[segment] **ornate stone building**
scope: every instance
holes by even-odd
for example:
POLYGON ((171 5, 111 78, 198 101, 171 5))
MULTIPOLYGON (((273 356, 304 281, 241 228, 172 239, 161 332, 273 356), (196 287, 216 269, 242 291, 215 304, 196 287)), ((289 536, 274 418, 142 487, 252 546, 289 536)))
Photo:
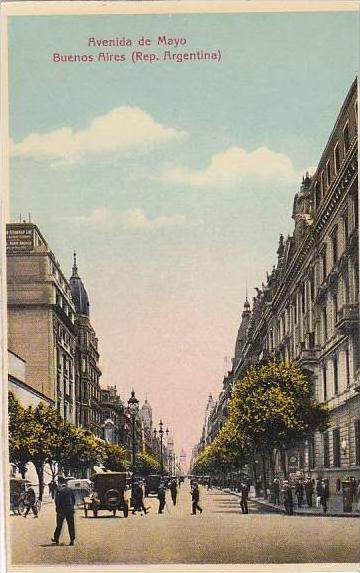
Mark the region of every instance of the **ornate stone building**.
POLYGON ((28 386, 49 400, 58 409, 64 420, 75 423, 75 383, 74 366, 76 343, 75 308, 72 298, 70 286, 49 246, 36 225, 24 221, 20 223, 7 224, 7 284, 8 306, 8 346, 10 351, 20 356, 26 363, 26 382, 28 386))
POLYGON ((100 380, 101 372, 99 368, 99 363, 98 340, 95 332, 90 320, 90 307, 88 295, 84 285, 78 273, 78 269, 76 259, 76 255, 74 252, 74 261, 71 278, 69 282, 76 312, 75 317, 75 323, 77 335, 75 370, 76 425, 84 428, 90 431, 98 437, 102 437, 103 431, 101 427, 100 386, 100 380))
POLYGON ((103 387, 100 391, 101 423, 102 429, 102 436, 105 441, 116 444, 122 444, 130 450, 131 446, 131 422, 130 417, 127 412, 127 409, 117 392, 116 386, 108 386, 105 390, 103 387))
POLYGON ((292 216, 294 223, 294 233, 285 239, 280 235, 276 264, 253 300, 252 311, 246 299, 236 343, 231 376, 233 380, 240 379, 250 366, 272 359, 297 362, 309 374, 316 399, 327 404, 330 414, 330 427, 322 434, 318 432, 307 441, 288 453, 289 471, 310 473, 314 477, 320 474, 329 478, 332 491, 347 474, 360 478, 360 419, 359 286, 358 199, 357 81, 354 81, 345 100, 315 173, 304 177, 299 192, 295 195, 292 216))

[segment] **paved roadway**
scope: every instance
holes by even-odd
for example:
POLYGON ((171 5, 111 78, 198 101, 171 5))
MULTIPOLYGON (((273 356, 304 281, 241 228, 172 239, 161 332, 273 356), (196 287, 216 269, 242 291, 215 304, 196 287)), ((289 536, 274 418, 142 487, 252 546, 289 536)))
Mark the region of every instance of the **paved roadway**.
POLYGON ((126 519, 121 516, 112 517, 109 512, 99 512, 100 517, 85 519, 81 510, 76 511, 77 538, 75 547, 69 547, 67 529, 65 523, 59 547, 50 543, 54 527, 55 517, 53 503, 44 504, 39 519, 11 516, 12 563, 17 565, 24 564, 83 564, 199 563, 280 563, 329 562, 358 563, 360 559, 360 520, 355 518, 340 518, 309 516, 287 516, 266 511, 252 502, 249 515, 242 515, 239 511, 239 503, 236 497, 216 490, 206 491, 201 488, 202 515, 191 516, 191 502, 189 484, 181 485, 177 507, 172 507, 169 493, 167 493, 167 509, 163 515, 157 515, 157 498, 146 498, 146 504, 152 507, 148 515, 131 515, 126 519))

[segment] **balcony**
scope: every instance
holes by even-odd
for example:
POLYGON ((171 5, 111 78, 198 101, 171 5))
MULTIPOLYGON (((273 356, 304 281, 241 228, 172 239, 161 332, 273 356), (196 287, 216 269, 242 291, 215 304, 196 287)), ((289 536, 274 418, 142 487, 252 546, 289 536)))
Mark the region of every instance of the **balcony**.
POLYGON ((319 348, 316 346, 312 348, 306 348, 304 343, 301 343, 300 350, 297 361, 301 367, 309 367, 313 366, 317 363, 319 355, 319 348))
POLYGON ((336 329, 339 334, 347 334, 352 332, 358 328, 359 316, 359 308, 357 304, 345 304, 338 310, 336 323, 335 325, 336 329))

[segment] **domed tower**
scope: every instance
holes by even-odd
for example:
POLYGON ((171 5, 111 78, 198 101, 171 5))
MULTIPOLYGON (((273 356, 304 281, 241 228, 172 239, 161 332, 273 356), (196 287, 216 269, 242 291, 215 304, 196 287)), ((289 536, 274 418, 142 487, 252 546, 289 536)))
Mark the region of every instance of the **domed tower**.
POLYGON ((72 275, 70 278, 70 284, 72 295, 74 301, 77 314, 82 315, 89 316, 90 307, 89 300, 85 287, 78 273, 77 261, 76 256, 76 252, 74 252, 74 261, 72 269, 72 275))
POLYGON ((250 320, 251 316, 250 304, 246 295, 246 299, 244 304, 244 308, 242 313, 242 317, 236 340, 234 359, 234 366, 237 365, 241 358, 242 351, 244 347, 246 340, 246 336, 248 324, 250 320))
POLYGON ((75 324, 77 328, 77 338, 75 368, 76 425, 91 431, 96 436, 103 438, 104 434, 102 415, 100 404, 100 379, 101 373, 99 365, 98 341, 95 331, 90 322, 90 306, 87 292, 78 272, 76 254, 74 251, 74 259, 72 273, 69 282, 76 312, 75 317, 75 324))

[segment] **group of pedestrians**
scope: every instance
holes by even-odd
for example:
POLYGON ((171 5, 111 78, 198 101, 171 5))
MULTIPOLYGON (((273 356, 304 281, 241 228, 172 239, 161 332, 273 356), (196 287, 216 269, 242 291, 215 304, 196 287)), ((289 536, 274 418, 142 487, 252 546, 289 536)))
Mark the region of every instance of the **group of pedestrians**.
POLYGON ((328 479, 319 477, 315 483, 310 477, 297 479, 293 487, 288 480, 284 480, 281 487, 279 479, 276 477, 273 481, 272 488, 273 498, 273 502, 278 505, 280 504, 280 492, 282 492, 284 508, 288 515, 293 515, 294 509, 293 489, 297 502, 297 507, 300 508, 304 507, 304 502, 306 499, 306 503, 309 508, 313 508, 313 496, 316 492, 316 497, 315 501, 316 507, 322 506, 324 514, 328 509, 328 500, 330 495, 329 490, 329 483, 328 479))

